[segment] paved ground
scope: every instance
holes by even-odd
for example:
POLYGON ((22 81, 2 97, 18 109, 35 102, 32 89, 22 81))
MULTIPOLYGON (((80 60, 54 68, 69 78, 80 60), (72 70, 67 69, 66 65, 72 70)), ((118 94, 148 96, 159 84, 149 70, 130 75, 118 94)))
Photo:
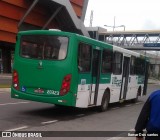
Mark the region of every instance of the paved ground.
MULTIPOLYGON (((0 111, 1 109, 0 118, 0 131, 10 130, 33 131, 114 131, 126 131, 133 130, 139 113, 148 95, 140 98, 139 102, 136 104, 130 103, 118 104, 114 104, 110 105, 109 110, 106 112, 100 113, 95 109, 92 108, 88 109, 63 108, 59 108, 54 106, 55 105, 34 102, 22 100, 12 99, 10 97, 10 91, 0 91, 0 111)), ((44 139, 65 140, 104 140, 133 140, 136 138, 128 137, 115 137, 99 137, 85 138, 87 137, 78 138, 72 137, 74 138, 66 138, 62 137, 62 138, 57 137, 53 138, 46 138, 44 139)), ((154 84, 148 86, 148 94, 154 90, 159 89, 159 85, 152 85, 154 84)))
MULTIPOLYGON (((0 85, 10 85, 11 83, 11 78, 12 78, 11 74, 0 74, 0 85)), ((116 137, 112 138, 104 138, 104 140, 134 140, 137 138, 133 137, 116 137)), ((151 84, 150 85, 154 84, 152 85, 160 85, 160 81, 153 79, 149 79, 149 81, 147 81, 151 84)), ((5 92, 10 93, 10 88, 1 88, 4 86, 0 86, 1 87, 0 89, 0 93, 5 92)), ((29 110, 30 106, 35 106, 35 108, 37 103, 32 103, 34 104, 30 103, 32 104, 28 106, 27 104, 28 107, 25 107, 26 109, 28 108, 29 110)), ((32 116, 30 117, 36 117, 33 115, 35 115, 32 111, 31 112, 27 112, 32 116)), ((19 113, 15 110, 15 108, 11 110, 14 110, 10 112, 14 112, 11 114, 15 114, 13 113, 15 112, 19 113)), ((21 107, 17 107, 20 109, 22 107, 23 109, 21 110, 24 110, 24 108, 23 104, 22 103, 21 107)), ((26 118, 23 116, 22 115, 22 120, 24 120, 25 123, 26 121, 24 119, 26 118)), ((78 140, 82 140, 83 138, 75 138, 78 140)), ((96 139, 98 140, 99 138, 92 138, 92 140, 96 140, 96 139)), ((10 101, 9 97, 7 97, 8 99, 6 100, 10 101)), ((40 112, 38 111, 37 113, 40 113, 42 116, 41 111, 40 112)), ((59 139, 57 138, 59 140, 61 139, 59 137, 59 139)), ((71 138, 67 138, 68 140, 71 138)), ((89 139, 91 138, 87 138, 87 140, 89 139)), ((42 110, 45 111, 46 113, 46 110, 42 110)), ((25 106, 27 105, 25 104, 24 104, 25 106)), ((51 111, 50 109, 49 113, 51 111)), ((21 113, 23 114, 22 111, 21 113)), ((13 116, 14 117, 17 115, 13 116)), ((49 139, 51 138, 46 138, 49 139)), ((19 117, 18 115, 17 117, 19 117)), ((5 123, 4 125, 6 125, 5 123)), ((41 106, 40 107, 41 109, 41 106)), ((1 111, 2 113, 2 110, 1 111)), ((27 118, 28 120, 28 117, 27 118)), ((84 139, 85 140, 85 137, 84 139)))
POLYGON ((153 79, 149 79, 148 82, 150 84, 155 84, 160 85, 160 80, 153 79))
POLYGON ((12 75, 10 74, 0 74, 0 88, 9 88, 12 82, 12 75))

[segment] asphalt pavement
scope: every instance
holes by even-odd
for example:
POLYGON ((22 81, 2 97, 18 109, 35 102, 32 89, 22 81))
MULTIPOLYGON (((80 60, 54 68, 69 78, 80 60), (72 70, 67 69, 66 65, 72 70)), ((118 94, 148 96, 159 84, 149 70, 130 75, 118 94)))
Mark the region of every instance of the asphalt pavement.
MULTIPOLYGON (((0 111, 1 109, 0 118, 0 130, 3 131, 9 130, 24 131, 54 131, 52 132, 59 131, 129 131, 133 130, 139 113, 141 109, 149 94, 154 90, 159 89, 158 85, 152 84, 148 86, 148 92, 147 96, 140 97, 139 101, 135 104, 131 103, 115 104, 110 105, 109 110, 106 112, 101 113, 97 112, 96 108, 83 109, 73 108, 60 108, 50 104, 41 103, 23 100, 15 99, 10 98, 10 91, 0 91, 0 111)), ((84 137, 80 138, 76 137, 70 138, 71 137, 66 138, 62 137, 62 138, 55 137, 49 138, 44 139, 64 140, 62 139, 69 140, 75 140, 73 139, 80 140, 135 140, 135 137, 120 137, 119 135, 115 135, 118 137, 94 137, 90 138, 90 137, 86 138, 84 137)))
MULTIPOLYGON (((65 109, 60 110, 52 105, 33 102, 21 100, 11 99, 10 96, 10 88, 12 76, 11 74, 0 74, 0 91, 1 99, 0 97, 1 109, 0 121, 1 127, 0 125, 0 130, 4 130, 11 129, 15 127, 23 128, 21 126, 25 126, 24 130, 31 131, 37 130, 38 131, 61 130, 65 129, 74 130, 85 130, 83 131, 90 130, 117 130, 121 131, 126 130, 133 130, 135 124, 134 124, 136 120, 140 110, 147 97, 147 96, 139 102, 141 104, 133 105, 128 105, 124 108, 117 109, 117 106, 112 106, 109 111, 105 113, 99 114, 91 109, 91 110, 74 110, 70 109, 67 113, 65 109), (46 123, 51 122, 51 124, 45 125, 41 124, 46 123), (104 118, 108 118, 105 123, 103 120, 104 118), (52 121, 49 120, 54 120, 55 122, 54 127, 52 121), (129 107, 133 108, 131 113, 129 107), (120 123, 119 121, 120 117, 122 119, 120 123), (97 121, 97 119, 100 120, 101 121, 97 121), (72 125, 73 127, 69 126, 72 125), (116 116, 119 115, 119 117, 116 116)), ((159 89, 160 81, 153 79, 149 79, 148 93, 151 93, 154 89, 159 89)), ((135 137, 122 137, 118 137, 103 138, 103 140, 135 140, 135 137)), ((78 140, 98 140, 102 138, 75 138, 78 140)), ((61 140, 64 138, 54 138, 56 140, 61 140)), ((45 138, 48 139, 53 139, 53 138, 45 138)), ((69 140, 72 138, 67 138, 69 140)))
POLYGON ((0 88, 10 88, 12 81, 12 75, 10 74, 0 74, 0 88))

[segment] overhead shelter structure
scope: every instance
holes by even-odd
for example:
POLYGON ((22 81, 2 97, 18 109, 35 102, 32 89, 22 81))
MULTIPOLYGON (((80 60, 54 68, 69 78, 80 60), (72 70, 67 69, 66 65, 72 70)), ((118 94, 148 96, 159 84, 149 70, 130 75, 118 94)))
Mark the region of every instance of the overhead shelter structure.
POLYGON ((16 39, 16 35, 18 31, 30 30, 41 29, 45 30, 52 29, 59 29, 63 31, 72 32, 80 34, 85 36, 89 36, 89 35, 83 23, 88 3, 88 0, 1 0, 0 3, 0 73, 10 73, 12 65, 16 39))

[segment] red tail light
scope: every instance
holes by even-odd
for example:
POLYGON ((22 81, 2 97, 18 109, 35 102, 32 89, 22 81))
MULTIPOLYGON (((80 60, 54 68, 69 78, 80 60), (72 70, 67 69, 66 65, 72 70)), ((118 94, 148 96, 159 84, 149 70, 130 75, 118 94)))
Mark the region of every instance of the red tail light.
POLYGON ((71 77, 70 73, 69 75, 66 75, 63 80, 60 92, 60 95, 64 95, 68 93, 66 92, 69 92, 70 88, 71 77))
POLYGON ((17 90, 19 89, 19 81, 18 74, 16 70, 14 70, 13 73, 13 78, 12 83, 14 88, 17 90))

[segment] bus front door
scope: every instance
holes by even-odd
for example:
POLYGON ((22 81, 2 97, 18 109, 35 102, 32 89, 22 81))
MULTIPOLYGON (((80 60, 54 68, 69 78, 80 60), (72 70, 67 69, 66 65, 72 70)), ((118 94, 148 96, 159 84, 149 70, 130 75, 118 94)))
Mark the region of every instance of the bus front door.
POLYGON ((123 67, 122 82, 120 96, 120 100, 122 100, 126 99, 126 95, 128 90, 129 74, 129 70, 130 58, 125 56, 124 55, 123 67))
POLYGON ((88 104, 92 105, 96 105, 97 101, 98 93, 99 85, 100 73, 101 57, 101 51, 99 50, 94 49, 93 51, 92 64, 92 78, 91 76, 92 80, 91 90, 90 97, 90 103, 88 104))

